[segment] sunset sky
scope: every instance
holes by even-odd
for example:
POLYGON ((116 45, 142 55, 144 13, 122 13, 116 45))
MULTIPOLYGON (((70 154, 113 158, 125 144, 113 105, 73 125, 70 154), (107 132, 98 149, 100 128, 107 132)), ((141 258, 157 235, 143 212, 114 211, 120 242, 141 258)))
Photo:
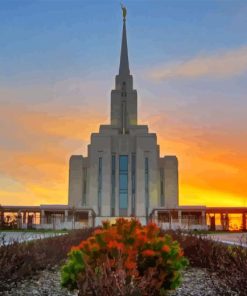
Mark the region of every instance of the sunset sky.
MULTIPOLYGON (((75 0, 0 0, 0 205, 36 205, 48 203, 67 204, 68 192, 68 161, 71 154, 86 154, 91 132, 98 132, 99 125, 109 123, 110 107, 110 92, 114 85, 114 78, 118 71, 121 39, 122 21, 120 5, 118 0, 97 1, 75 0)), ((247 206, 247 1, 188 0, 152 1, 130 0, 124 2, 128 9, 127 27, 130 69, 138 95, 139 124, 148 124, 150 132, 156 132, 162 155, 177 155, 179 160, 180 204, 217 206, 247 206)))

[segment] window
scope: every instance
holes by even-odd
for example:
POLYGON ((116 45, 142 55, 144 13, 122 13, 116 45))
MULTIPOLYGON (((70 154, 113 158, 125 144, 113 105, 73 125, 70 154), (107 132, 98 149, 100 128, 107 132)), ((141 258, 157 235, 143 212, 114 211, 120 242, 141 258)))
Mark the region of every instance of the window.
POLYGON ((145 157, 145 202, 146 212, 146 216, 148 219, 148 215, 149 201, 149 164, 148 159, 149 158, 145 157))
POLYGON ((115 216, 115 184, 116 170, 116 166, 115 162, 116 158, 115 155, 112 155, 112 163, 111 168, 112 166, 111 173, 111 183, 112 187, 111 194, 111 216, 115 216))
POLYGON ((132 153, 131 160, 131 177, 132 193, 132 197, 131 201, 132 207, 131 212, 134 217, 135 213, 135 200, 136 184, 136 154, 134 153, 132 153))
POLYGON ((122 134, 125 134, 126 132, 126 101, 122 101, 121 108, 122 116, 121 121, 122 119, 122 132, 121 130, 122 134))
POLYGON ((164 168, 161 168, 160 171, 160 192, 161 206, 164 206, 164 168))
POLYGON ((121 92, 122 97, 126 97, 127 96, 126 89, 126 82, 123 82, 122 87, 122 94, 121 92))
POLYGON ((119 158, 119 215, 122 216, 127 216, 128 204, 128 156, 124 155, 120 155, 119 158))
POLYGON ((86 183, 87 177, 87 168, 83 168, 83 196, 82 205, 85 206, 86 206, 86 189, 87 183, 86 185, 87 181, 86 183))
POLYGON ((101 215, 102 199, 102 157, 99 158, 98 175, 98 209, 99 215, 101 215))

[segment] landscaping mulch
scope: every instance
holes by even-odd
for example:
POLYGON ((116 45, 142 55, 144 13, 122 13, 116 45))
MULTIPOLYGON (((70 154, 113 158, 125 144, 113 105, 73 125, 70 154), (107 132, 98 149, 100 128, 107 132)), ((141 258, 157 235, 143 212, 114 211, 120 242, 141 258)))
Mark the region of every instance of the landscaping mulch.
POLYGON ((225 296, 237 296, 238 294, 232 291, 227 287, 223 287, 219 281, 214 275, 209 273, 206 269, 202 268, 193 268, 191 267, 182 272, 183 278, 182 276, 183 281, 180 287, 173 291, 169 292, 168 296, 225 296))
MULTIPOLYGON (((60 265, 64 263, 68 252, 72 245, 77 245, 81 240, 85 240, 91 233, 93 229, 86 229, 82 231, 74 231, 67 235, 53 238, 47 238, 31 242, 18 244, 9 245, 0 248, 0 295, 14 295, 18 296, 22 295, 67 296, 74 296, 78 294, 77 292, 70 292, 60 286, 60 265)), ((174 291, 169 291, 168 296, 247 296, 247 291, 246 277, 247 271, 247 248, 236 247, 218 243, 204 238, 193 235, 185 235, 178 233, 171 233, 174 239, 178 240, 184 250, 186 256, 190 262, 190 267, 182 272, 183 278, 182 285, 174 291)))
POLYGON ((62 288, 60 284, 60 276, 59 267, 55 266, 50 270, 44 270, 40 272, 32 278, 13 283, 11 283, 8 291, 0 293, 0 295, 7 296, 7 295, 14 296, 41 296, 39 295, 46 296, 74 296, 78 294, 75 292, 70 292, 66 289, 62 288))
POLYGON ((68 253, 73 245, 79 244, 82 240, 86 239, 90 236, 93 229, 83 229, 81 230, 74 230, 65 235, 34 240, 20 243, 16 242, 10 244, 4 245, 0 247, 0 294, 9 289, 10 285, 13 285, 23 279, 32 278, 40 271, 49 269, 56 265, 59 265, 66 260, 68 253))
MULTIPOLYGON (((25 295, 29 296, 75 296, 79 294, 75 291, 76 292, 70 292, 60 286, 60 276, 59 267, 57 266, 50 270, 45 270, 41 272, 35 277, 31 279, 21 281, 12 285, 10 290, 5 292, 0 295, 7 296, 21 296, 25 295)), ((238 295, 226 290, 220 293, 215 288, 215 284, 206 269, 198 268, 191 268, 191 267, 183 271, 183 282, 181 286, 177 289, 168 293, 169 296, 215 296, 228 295, 236 296, 238 295), (224 294, 225 291, 228 294, 224 294)))

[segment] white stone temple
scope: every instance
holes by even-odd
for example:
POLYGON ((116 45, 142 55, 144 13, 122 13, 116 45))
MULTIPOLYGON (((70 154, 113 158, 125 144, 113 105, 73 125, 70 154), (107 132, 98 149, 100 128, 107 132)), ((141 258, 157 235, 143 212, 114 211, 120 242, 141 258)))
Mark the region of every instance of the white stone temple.
POLYGON ((133 78, 130 73, 127 42, 126 21, 125 16, 123 20, 122 38, 119 71, 115 78, 115 87, 111 92, 111 121, 109 125, 101 125, 98 133, 91 134, 91 142, 88 146, 88 156, 76 155, 72 155, 70 159, 69 168, 69 205, 76 207, 85 207, 93 209, 97 217, 96 221, 110 217, 116 217, 120 216, 129 217, 134 216, 144 221, 148 218, 151 212, 157 207, 174 208, 178 207, 178 161, 176 156, 168 156, 160 157, 159 146, 157 143, 157 137, 155 133, 149 133, 148 126, 138 124, 137 92, 133 87, 133 78))

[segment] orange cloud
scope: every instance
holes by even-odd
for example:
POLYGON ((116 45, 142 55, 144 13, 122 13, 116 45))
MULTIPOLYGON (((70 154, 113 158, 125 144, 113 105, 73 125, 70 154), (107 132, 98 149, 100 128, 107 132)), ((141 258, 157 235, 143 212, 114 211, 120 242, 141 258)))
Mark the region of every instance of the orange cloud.
POLYGON ((102 113, 88 110, 88 112, 76 111, 68 111, 63 114, 49 114, 45 112, 28 110, 25 106, 16 104, 15 106, 7 104, 1 104, 1 124, 0 128, 1 138, 0 153, 1 157, 0 168, 0 203, 9 204, 28 204, 53 203, 67 203, 68 160, 71 154, 87 154, 86 148, 92 131, 97 131, 99 122, 104 122, 106 119, 102 113))
MULTIPOLYGON (((52 109, 41 107, 32 108, 22 104, 1 103, 0 146, 0 204, 25 204, 58 203, 62 204, 67 203, 68 181, 68 160, 71 154, 87 154, 86 146, 89 142, 91 133, 98 130, 99 124, 108 122, 105 107, 96 108, 93 100, 86 108, 86 113, 83 108, 68 108, 60 103, 60 109, 52 109)), ((174 120, 174 114, 162 114, 158 113, 145 119, 151 130, 157 133, 162 155, 176 154, 179 160, 180 178, 180 204, 230 205, 235 206, 245 206, 247 199, 246 175, 247 167, 247 132, 243 129, 241 133, 237 131, 227 134, 223 128, 214 129, 203 126, 196 126, 187 120, 182 122, 174 120)))
POLYGON ((178 78, 197 78, 207 76, 215 78, 226 78, 241 74, 247 71, 247 47, 244 47, 237 49, 226 52, 222 52, 211 56, 201 55, 193 58, 187 61, 181 62, 176 63, 172 65, 167 65, 159 66, 153 69, 149 74, 150 77, 155 80, 164 80, 178 78))
POLYGON ((226 134, 223 130, 217 130, 199 126, 195 127, 188 122, 177 122, 174 126, 174 120, 170 118, 156 115, 153 119, 149 118, 150 125, 157 133, 162 155, 177 155, 179 160, 180 192, 180 202, 183 204, 197 204, 216 205, 220 206, 227 205, 243 206, 247 205, 246 170, 247 172, 247 154, 246 150, 247 144, 247 131, 243 132, 239 135, 226 134))

